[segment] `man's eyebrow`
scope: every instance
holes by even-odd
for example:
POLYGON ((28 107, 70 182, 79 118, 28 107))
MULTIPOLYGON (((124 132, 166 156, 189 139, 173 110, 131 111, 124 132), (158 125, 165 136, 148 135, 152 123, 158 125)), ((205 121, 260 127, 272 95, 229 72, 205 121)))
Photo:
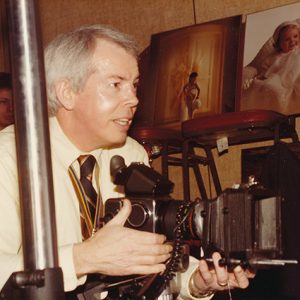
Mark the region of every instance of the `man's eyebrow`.
MULTIPOLYGON (((112 75, 107 78, 111 79, 115 79, 124 80, 128 80, 126 77, 118 75, 112 75)), ((138 76, 132 80, 135 82, 140 80, 140 76, 138 76)))
POLYGON ((122 76, 118 75, 111 75, 107 77, 109 78, 107 79, 112 79, 117 80, 115 79, 121 80, 125 80, 126 78, 122 76))

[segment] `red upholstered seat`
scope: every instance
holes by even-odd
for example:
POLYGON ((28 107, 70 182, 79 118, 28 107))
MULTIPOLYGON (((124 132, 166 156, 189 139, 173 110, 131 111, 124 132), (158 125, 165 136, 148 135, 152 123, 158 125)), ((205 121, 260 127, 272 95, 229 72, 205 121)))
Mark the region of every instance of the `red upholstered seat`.
MULTIPOLYGON (((211 173, 217 195, 221 193, 222 189, 212 153, 212 148, 216 147, 218 139, 226 137, 229 145, 242 144, 253 142, 269 140, 279 141, 282 138, 292 138, 293 142, 298 142, 298 136, 295 129, 295 116, 290 117, 274 111, 268 110, 250 110, 248 111, 234 112, 205 116, 182 122, 182 135, 184 139, 183 148, 183 171, 184 193, 184 199, 190 199, 189 174, 189 167, 191 163, 208 165, 211 173), (205 149, 205 160, 197 160, 197 156, 195 150, 196 147, 205 149)), ((205 187, 200 190, 202 198, 207 198, 205 187)), ((195 165, 193 170, 196 172, 195 165)), ((200 175, 200 168, 198 172, 200 175)))
POLYGON ((150 126, 138 126, 131 129, 129 135, 143 145, 149 155, 150 161, 160 156, 162 157, 162 174, 168 178, 168 167, 171 165, 175 166, 182 165, 181 159, 171 155, 177 154, 182 152, 182 144, 183 140, 180 131, 173 129, 165 128, 150 126))
POLYGON ((150 141, 148 140, 157 141, 161 141, 165 140, 177 142, 182 139, 181 134, 181 132, 177 130, 168 128, 163 128, 151 126, 136 126, 138 127, 133 127, 130 131, 130 136, 139 141, 150 141))
POLYGON ((217 139, 227 137, 229 145, 247 143, 256 141, 271 140, 278 140, 284 137, 291 137, 294 142, 299 140, 295 128, 295 118, 291 118, 277 112, 268 110, 253 110, 248 111, 225 113, 201 117, 182 122, 182 128, 181 132, 177 130, 153 126, 138 126, 131 129, 129 135, 141 143, 147 151, 150 159, 154 159, 160 155, 162 159, 162 174, 168 178, 168 170, 169 166, 178 166, 182 167, 183 175, 183 188, 185 200, 190 200, 189 168, 193 169, 201 197, 207 199, 208 197, 205 185, 200 170, 199 165, 208 165, 212 176, 217 195, 222 191, 217 171, 212 153, 212 148, 216 147, 217 139), (201 156, 196 154, 195 150, 196 146, 204 149, 205 155, 201 156), (182 156, 174 155, 182 152, 182 156))
POLYGON ((182 133, 183 137, 188 138, 197 137, 197 143, 214 145, 216 140, 225 136, 227 137, 230 144, 238 144, 256 141, 261 141, 267 139, 273 139, 276 134, 280 135, 278 137, 290 137, 292 133, 291 128, 290 118, 287 116, 277 112, 269 110, 248 110, 250 111, 232 112, 207 116, 189 120, 182 123, 182 133), (275 131, 278 129, 277 134, 275 131))

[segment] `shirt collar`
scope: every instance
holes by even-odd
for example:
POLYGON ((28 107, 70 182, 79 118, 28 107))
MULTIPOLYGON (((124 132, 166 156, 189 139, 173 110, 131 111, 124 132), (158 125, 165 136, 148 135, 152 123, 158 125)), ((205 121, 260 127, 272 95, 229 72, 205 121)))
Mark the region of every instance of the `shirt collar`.
POLYGON ((100 161, 100 157, 102 150, 101 148, 94 150, 90 152, 83 152, 76 147, 65 134, 62 129, 56 117, 51 117, 49 122, 51 141, 51 147, 53 152, 57 151, 58 157, 60 157, 62 162, 65 166, 67 168, 76 161, 79 156, 82 155, 90 154, 95 157, 99 166, 100 161))

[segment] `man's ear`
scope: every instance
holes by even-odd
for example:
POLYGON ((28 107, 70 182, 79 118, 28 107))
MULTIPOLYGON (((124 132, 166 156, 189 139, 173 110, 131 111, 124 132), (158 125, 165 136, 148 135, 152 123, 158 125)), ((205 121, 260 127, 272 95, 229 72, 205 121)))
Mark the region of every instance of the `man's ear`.
POLYGON ((63 107, 67 110, 72 110, 75 104, 75 94, 73 90, 72 89, 70 82, 67 80, 63 80, 59 82, 58 82, 55 87, 55 90, 57 98, 63 107))

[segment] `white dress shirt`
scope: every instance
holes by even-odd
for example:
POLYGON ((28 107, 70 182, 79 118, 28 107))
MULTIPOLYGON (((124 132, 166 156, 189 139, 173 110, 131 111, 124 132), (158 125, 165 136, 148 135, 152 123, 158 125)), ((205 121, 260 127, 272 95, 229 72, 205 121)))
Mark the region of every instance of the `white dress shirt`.
MULTIPOLYGON (((51 149, 55 203, 58 247, 59 259, 59 264, 63 271, 64 287, 66 291, 74 290, 78 286, 85 282, 86 276, 77 279, 74 267, 73 258, 73 244, 82 241, 80 222, 79 203, 68 172, 68 168, 72 163, 75 170, 79 171, 79 166, 77 160, 79 155, 86 154, 77 149, 65 135, 60 127, 56 118, 50 118, 50 127, 51 149)), ((22 237, 20 219, 20 214, 18 184, 18 175, 16 165, 16 157, 14 127, 10 126, 0 132, 0 225, 0 266, 1 270, 0 275, 0 287, 2 288, 12 272, 23 270, 22 237)), ((124 196, 121 190, 116 188, 111 180, 109 166, 111 157, 117 154, 124 157, 127 166, 132 162, 143 162, 148 163, 148 157, 143 147, 128 136, 125 145, 119 148, 109 149, 99 149, 91 152, 95 157, 100 167, 100 190, 103 201, 109 198, 120 197, 124 196)), ((174 279, 176 289, 180 289, 180 299, 198 299, 191 296, 188 289, 188 284, 191 273, 196 269, 198 264, 196 260, 192 258, 188 271, 174 279)), ((210 297, 201 299, 210 299, 210 297)))

